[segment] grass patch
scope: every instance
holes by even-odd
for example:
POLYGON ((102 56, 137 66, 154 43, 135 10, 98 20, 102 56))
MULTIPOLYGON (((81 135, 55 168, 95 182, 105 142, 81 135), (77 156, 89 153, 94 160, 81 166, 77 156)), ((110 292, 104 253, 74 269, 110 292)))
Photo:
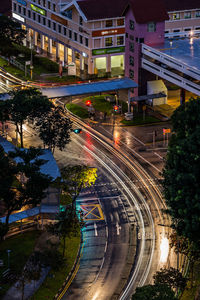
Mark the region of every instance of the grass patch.
POLYGON ((160 120, 154 117, 150 116, 145 116, 145 120, 143 120, 143 116, 141 115, 137 115, 135 116, 134 114, 133 120, 129 121, 124 119, 124 120, 121 121, 122 124, 130 126, 138 125, 149 124, 153 123, 160 122, 160 120))
POLYGON ((12 65, 9 65, 8 61, 7 61, 0 57, 0 66, 4 68, 6 71, 19 78, 24 80, 28 78, 25 78, 25 72, 12 65))
POLYGON ((66 104, 66 108, 74 114, 83 119, 88 118, 89 114, 88 116, 88 112, 87 109, 80 106, 76 104, 71 103, 67 103, 69 104, 66 104))
POLYGON ((73 76, 61 76, 63 77, 55 76, 49 76, 45 78, 46 81, 51 82, 69 83, 77 83, 77 79, 79 82, 80 78, 79 77, 73 76))
POLYGON ((182 295, 180 298, 180 300, 189 300, 187 299, 194 300, 195 298, 196 292, 200 285, 200 271, 199 273, 200 267, 200 262, 197 262, 194 266, 194 287, 192 288, 190 288, 191 284, 190 280, 188 281, 187 286, 182 295))
POLYGON ((95 110, 101 112, 107 112, 108 115, 110 115, 113 109, 113 104, 105 100, 105 98, 106 96, 110 96, 111 95, 96 95, 98 96, 93 96, 84 98, 83 101, 85 104, 87 100, 91 100, 91 102, 95 110))
MULTIPOLYGON (((35 246, 35 243, 41 232, 37 231, 30 231, 7 239, 1 243, 0 250, 0 259, 3 259, 4 263, 4 265, 0 270, 0 277, 2 280, 2 274, 8 267, 8 258, 7 249, 11 250, 10 257, 10 268, 12 273, 13 271, 13 274, 20 275, 21 272, 27 260, 33 251, 35 246)), ((6 292, 10 287, 13 283, 13 282, 9 283, 8 281, 8 283, 1 285, 3 289, 0 289, 0 296, 1 296, 6 293, 6 292)))
MULTIPOLYGON (((65 250, 66 256, 65 254, 66 263, 57 271, 51 271, 39 289, 31 299, 43 300, 46 299, 54 299, 54 297, 58 291, 61 287, 65 279, 66 279, 72 268, 76 258, 80 243, 80 236, 79 236, 69 239, 68 237, 66 240, 66 252, 65 250)), ((59 249, 62 254, 62 244, 59 249)))

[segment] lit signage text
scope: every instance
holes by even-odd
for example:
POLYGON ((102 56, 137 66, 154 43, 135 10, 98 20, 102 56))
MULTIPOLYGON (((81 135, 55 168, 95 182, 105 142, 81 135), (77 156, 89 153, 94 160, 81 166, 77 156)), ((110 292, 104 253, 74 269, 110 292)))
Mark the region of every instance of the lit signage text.
POLYGON ((46 16, 46 11, 43 9, 42 9, 39 7, 32 4, 30 4, 32 10, 42 15, 46 16))
POLYGON ((12 14, 13 18, 14 18, 22 22, 25 22, 25 19, 19 15, 18 15, 14 13, 12 14))

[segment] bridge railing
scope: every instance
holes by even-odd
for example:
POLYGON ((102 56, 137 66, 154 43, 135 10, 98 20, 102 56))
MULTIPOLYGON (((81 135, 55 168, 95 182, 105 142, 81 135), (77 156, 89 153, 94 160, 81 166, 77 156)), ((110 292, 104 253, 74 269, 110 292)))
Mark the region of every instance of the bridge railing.
POLYGON ((173 57, 151 47, 144 44, 142 44, 142 52, 143 54, 156 60, 159 61, 164 64, 181 72, 195 79, 200 80, 200 70, 197 69, 189 66, 181 61, 174 58, 173 57))
POLYGON ((163 68, 156 64, 151 62, 148 60, 144 58, 142 58, 142 65, 141 63, 142 68, 143 68, 151 72, 152 73, 157 75, 185 89, 199 96, 200 96, 200 85, 197 84, 191 81, 186 79, 183 77, 164 68, 163 68))

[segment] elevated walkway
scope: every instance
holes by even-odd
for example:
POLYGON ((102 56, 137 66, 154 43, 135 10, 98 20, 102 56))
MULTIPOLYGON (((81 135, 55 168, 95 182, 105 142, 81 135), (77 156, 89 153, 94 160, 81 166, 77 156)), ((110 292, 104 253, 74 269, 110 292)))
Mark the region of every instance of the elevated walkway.
POLYGON ((188 39, 171 41, 166 41, 165 44, 160 47, 155 48, 142 44, 142 68, 162 78, 167 80, 172 83, 177 85, 184 89, 189 91, 199 96, 200 96, 200 48, 198 45, 200 38, 193 39, 192 38, 188 39))

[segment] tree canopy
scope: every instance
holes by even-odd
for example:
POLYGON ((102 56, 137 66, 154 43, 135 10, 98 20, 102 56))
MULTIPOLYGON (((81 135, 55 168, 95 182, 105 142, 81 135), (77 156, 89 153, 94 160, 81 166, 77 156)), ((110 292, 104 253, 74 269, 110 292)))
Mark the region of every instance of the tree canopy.
POLYGON ((170 267, 169 269, 161 269, 159 272, 158 270, 154 276, 153 275, 154 280, 154 284, 165 284, 169 286, 170 288, 179 289, 183 291, 186 285, 186 278, 183 277, 182 273, 178 270, 174 268, 170 267))
POLYGON ((163 173, 163 181, 164 195, 168 207, 168 211, 172 218, 174 228, 176 229, 179 236, 183 236, 193 241, 200 241, 200 187, 199 183, 200 179, 200 117, 199 119, 200 111, 200 98, 194 99, 192 97, 189 101, 179 107, 174 113, 172 117, 172 136, 170 140, 165 167, 163 173))
POLYGON ((147 285, 142 287, 136 288, 136 291, 134 295, 132 296, 132 300, 177 300, 177 299, 174 292, 168 285, 164 284, 157 284, 155 285, 147 285))

